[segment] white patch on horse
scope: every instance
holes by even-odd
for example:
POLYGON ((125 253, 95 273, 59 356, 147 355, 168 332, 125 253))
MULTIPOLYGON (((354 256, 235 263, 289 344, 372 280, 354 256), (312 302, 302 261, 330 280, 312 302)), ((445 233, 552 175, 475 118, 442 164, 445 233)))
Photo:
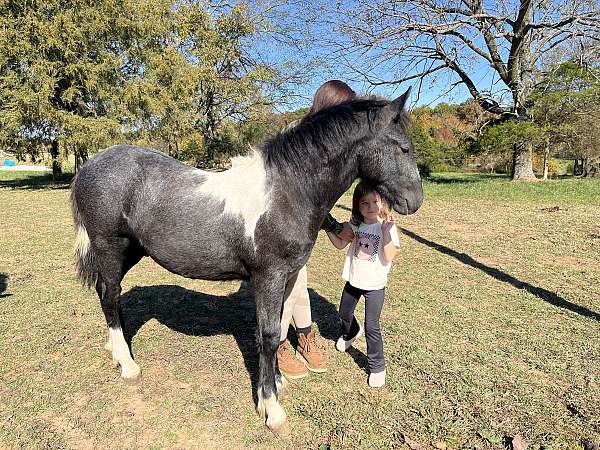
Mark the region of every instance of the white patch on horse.
POLYGON ((121 328, 109 328, 109 342, 111 342, 113 363, 117 364, 121 366, 121 377, 127 381, 134 381, 139 378, 141 371, 140 367, 134 362, 132 358, 121 328))
POLYGON ((84 259, 89 250, 90 244, 90 240, 87 231, 83 225, 79 224, 77 227, 75 241, 75 254, 78 259, 84 259))
POLYGON ((226 171, 215 173, 201 171, 206 178, 200 188, 200 194, 209 195, 220 201, 225 201, 225 213, 240 216, 244 222, 245 234, 253 238, 257 222, 268 207, 269 194, 266 190, 266 173, 262 156, 254 150, 252 155, 245 157, 237 157, 232 159, 232 167, 226 171))

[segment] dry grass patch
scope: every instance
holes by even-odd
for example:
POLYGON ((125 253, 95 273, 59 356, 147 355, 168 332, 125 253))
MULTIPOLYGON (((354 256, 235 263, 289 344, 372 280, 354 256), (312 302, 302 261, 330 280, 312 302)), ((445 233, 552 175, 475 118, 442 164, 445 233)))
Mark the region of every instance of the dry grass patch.
MULTIPOLYGON (((290 440, 281 440, 268 433, 254 412, 252 389, 257 367, 254 345, 254 309, 250 292, 238 283, 213 283, 189 280, 168 273, 148 259, 137 265, 123 281, 124 317, 133 337, 133 353, 142 369, 142 384, 125 386, 104 349, 105 324, 95 292, 81 289, 73 274, 71 257, 73 238, 66 184, 53 185, 26 173, 19 179, 0 177, 0 343, 0 448, 98 448, 116 445, 123 448, 401 448, 417 443, 427 448, 502 448, 517 434, 523 435, 531 448, 582 448, 585 440, 600 441, 600 228, 600 182, 582 180, 518 185, 495 177, 449 176, 425 183, 426 201, 417 215, 397 218, 403 231, 401 251, 391 273, 382 322, 388 371, 388 386, 376 392, 366 386, 366 348, 363 340, 348 354, 335 353, 336 311, 343 282, 340 277, 344 257, 321 235, 308 265, 313 314, 331 370, 296 382, 283 402, 294 430, 290 440)), ((333 213, 347 219, 350 198, 346 193, 333 213)))

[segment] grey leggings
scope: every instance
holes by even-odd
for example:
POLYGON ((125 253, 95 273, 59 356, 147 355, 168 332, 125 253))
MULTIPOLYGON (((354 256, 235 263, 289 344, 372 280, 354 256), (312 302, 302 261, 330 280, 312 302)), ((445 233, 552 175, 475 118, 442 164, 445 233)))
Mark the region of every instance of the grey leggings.
POLYGON ((339 312, 343 337, 347 338, 355 335, 358 328, 358 324, 354 316, 354 312, 360 296, 365 296, 365 334, 367 346, 367 354, 370 373, 377 373, 383 371, 385 367, 383 348, 383 342, 380 329, 379 321, 384 301, 385 288, 377 290, 365 290, 356 288, 349 283, 346 283, 342 294, 339 312))

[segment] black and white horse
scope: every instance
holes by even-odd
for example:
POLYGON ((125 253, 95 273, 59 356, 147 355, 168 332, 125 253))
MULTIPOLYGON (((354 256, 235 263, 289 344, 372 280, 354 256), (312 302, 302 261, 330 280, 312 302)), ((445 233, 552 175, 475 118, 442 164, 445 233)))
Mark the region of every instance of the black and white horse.
POLYGON ((124 337, 119 299, 122 278, 143 256, 149 256, 167 270, 189 278, 212 280, 252 279, 255 293, 259 361, 258 402, 257 409, 271 430, 281 433, 288 428, 286 416, 276 397, 284 382, 276 364, 276 350, 279 344, 280 317, 285 296, 295 282, 297 272, 306 263, 316 240, 320 225, 337 200, 358 177, 375 183, 380 194, 401 214, 411 214, 420 207, 423 197, 421 183, 407 129, 407 115, 403 108, 408 92, 394 101, 371 98, 358 99, 336 106, 304 119, 298 126, 280 134, 265 143, 250 156, 234 159, 231 169, 220 173, 209 173, 188 166, 158 152, 126 145, 115 146, 96 155, 81 168, 72 184, 71 200, 76 234, 75 252, 77 273, 87 287, 95 286, 109 329, 107 346, 125 381, 136 381, 140 375, 140 368, 132 358, 124 337))

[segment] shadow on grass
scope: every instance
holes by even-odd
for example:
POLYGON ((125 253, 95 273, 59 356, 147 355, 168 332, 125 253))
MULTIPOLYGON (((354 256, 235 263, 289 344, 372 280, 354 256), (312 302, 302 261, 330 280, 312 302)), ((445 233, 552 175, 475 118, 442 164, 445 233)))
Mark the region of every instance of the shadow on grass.
POLYGON ((509 181, 511 177, 501 174, 467 174, 447 173, 442 174, 433 174, 423 180, 433 184, 466 184, 499 180, 509 181))
POLYGON ((341 209, 350 212, 352 212, 352 209, 344 205, 337 203, 336 205, 335 203, 335 208, 341 209))
POLYGON ((38 173, 32 172, 24 174, 19 174, 18 172, 14 172, 14 177, 8 178, 4 173, 2 178, 0 178, 0 188, 23 189, 37 190, 38 189, 68 189, 74 175, 70 173, 66 173, 61 175, 54 181, 51 174, 47 173, 38 173))
POLYGON ((404 228, 400 228, 401 232, 418 242, 428 246, 442 253, 450 256, 465 264, 480 270, 492 277, 500 281, 508 283, 519 289, 523 289, 543 300, 557 307, 568 310, 600 322, 600 314, 585 307, 573 303, 546 289, 529 284, 493 267, 488 266, 474 259, 466 254, 458 252, 450 248, 424 238, 409 230, 404 228))
MULTIPOLYGON (((172 330, 192 336, 232 335, 241 351, 246 369, 250 375, 253 399, 257 402, 258 364, 258 356, 255 337, 256 321, 254 298, 250 283, 242 283, 238 291, 228 296, 216 296, 193 291, 174 285, 139 287, 134 288, 122 295, 121 300, 125 337, 129 345, 142 326, 151 319, 155 319, 172 330)), ((317 324, 321 335, 329 339, 337 338, 337 315, 335 306, 330 303, 313 290, 309 289, 314 320, 317 324)))
POLYGON ((8 277, 5 273, 0 273, 0 298, 11 296, 12 294, 5 293, 8 287, 8 277))

